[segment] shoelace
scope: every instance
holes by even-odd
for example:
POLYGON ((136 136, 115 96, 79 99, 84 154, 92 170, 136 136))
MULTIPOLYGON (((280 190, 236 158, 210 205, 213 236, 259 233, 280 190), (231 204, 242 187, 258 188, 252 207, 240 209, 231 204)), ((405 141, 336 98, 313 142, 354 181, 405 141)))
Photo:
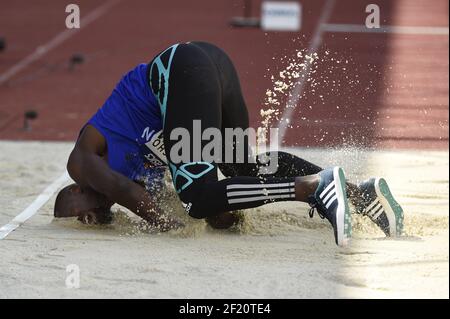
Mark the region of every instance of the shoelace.
POLYGON ((310 207, 309 214, 308 212, 310 218, 313 218, 315 211, 319 215, 321 219, 324 219, 325 217, 321 212, 317 201, 314 196, 313 197, 312 195, 308 197, 308 202, 311 208, 310 207))

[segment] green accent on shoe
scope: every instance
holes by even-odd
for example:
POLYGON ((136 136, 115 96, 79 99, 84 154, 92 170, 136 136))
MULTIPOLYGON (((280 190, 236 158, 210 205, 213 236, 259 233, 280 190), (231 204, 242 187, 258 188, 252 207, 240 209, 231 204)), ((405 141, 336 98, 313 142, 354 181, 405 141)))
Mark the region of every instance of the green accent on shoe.
POLYGON ((343 182, 339 183, 339 187, 341 188, 343 196, 345 200, 345 205, 344 226, 344 232, 345 236, 349 241, 352 236, 352 222, 350 208, 348 204, 348 198, 345 184, 346 180, 344 172, 342 168, 339 168, 339 172, 340 180, 343 182))
POLYGON ((386 198, 394 213, 396 221, 396 235, 398 236, 402 235, 404 226, 404 213, 402 208, 394 198, 384 178, 380 178, 379 181, 379 188, 383 196, 386 198))

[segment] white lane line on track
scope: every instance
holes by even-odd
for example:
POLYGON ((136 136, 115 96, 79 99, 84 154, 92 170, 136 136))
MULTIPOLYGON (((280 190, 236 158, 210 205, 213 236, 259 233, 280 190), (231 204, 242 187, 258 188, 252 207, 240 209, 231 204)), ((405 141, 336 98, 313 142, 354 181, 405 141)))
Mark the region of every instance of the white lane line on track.
POLYGON ((418 26, 382 26, 379 28, 368 28, 364 25, 352 24, 322 24, 322 30, 326 32, 345 33, 380 33, 399 34, 422 35, 449 35, 449 27, 418 26))
POLYGON ((114 5, 121 0, 112 0, 103 4, 89 13, 86 17, 81 19, 81 29, 67 29, 59 33, 52 39, 47 43, 37 47, 33 52, 17 63, 0 75, 0 85, 2 85, 15 75, 32 63, 40 58, 77 33, 88 25, 93 22, 101 16, 106 12, 114 5))
POLYGON ((18 215, 9 223, 5 225, 0 228, 0 241, 6 237, 13 231, 22 225, 26 221, 37 213, 40 208, 52 197, 54 193, 60 189, 63 185, 69 181, 69 176, 67 172, 63 174, 51 184, 46 188, 43 191, 29 206, 18 215))
MULTIPOLYGON (((307 79, 307 76, 311 69, 311 65, 305 58, 303 62, 306 66, 302 71, 300 75, 300 79, 293 87, 289 95, 290 97, 278 124, 279 132, 279 141, 282 143, 294 111, 300 99, 305 84, 307 79)), ((326 24, 330 17, 335 5, 336 0, 327 0, 323 8, 319 19, 306 55, 309 55, 317 51, 322 43, 323 30, 322 26, 326 24)))

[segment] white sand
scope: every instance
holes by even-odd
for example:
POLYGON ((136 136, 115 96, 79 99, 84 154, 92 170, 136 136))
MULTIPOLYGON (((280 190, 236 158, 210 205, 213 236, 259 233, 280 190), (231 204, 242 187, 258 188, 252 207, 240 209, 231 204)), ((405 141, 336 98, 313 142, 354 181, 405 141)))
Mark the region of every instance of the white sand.
MULTIPOLYGON (((0 242, 0 298, 32 297, 45 298, 128 297, 145 298, 249 298, 410 297, 449 298, 449 238, 448 213, 449 207, 448 152, 403 151, 397 152, 343 150, 339 151, 301 150, 301 156, 322 165, 341 164, 352 179, 362 179, 376 173, 386 177, 394 193, 406 211, 406 236, 399 239, 387 239, 365 219, 355 218, 355 237, 351 248, 341 249, 335 246, 330 227, 319 218, 309 219, 306 205, 294 203, 272 204, 260 209, 247 211, 244 226, 232 231, 213 231, 202 222, 191 221, 182 233, 154 234, 138 229, 136 219, 128 217, 120 208, 113 225, 101 227, 85 226, 72 219, 54 221, 52 215, 54 196, 31 220, 0 242), (81 273, 81 286, 78 290, 65 288, 66 268, 70 263, 79 265, 81 273)), ((64 143, 12 142, 0 142, 0 226, 4 225, 31 203, 40 192, 63 172, 66 159, 72 145, 64 143)))

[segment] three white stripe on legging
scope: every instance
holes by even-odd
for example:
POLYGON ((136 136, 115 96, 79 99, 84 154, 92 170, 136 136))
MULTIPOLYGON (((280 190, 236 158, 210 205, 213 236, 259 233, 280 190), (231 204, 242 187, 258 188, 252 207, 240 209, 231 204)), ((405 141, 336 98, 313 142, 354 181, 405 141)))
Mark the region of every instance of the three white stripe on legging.
POLYGON ((289 183, 260 184, 235 184, 227 185, 227 191, 228 203, 230 204, 259 201, 277 199, 282 199, 295 198, 295 182, 289 183), (236 197, 240 196, 247 196, 237 198, 236 197), (229 191, 234 190, 236 191, 229 191))

